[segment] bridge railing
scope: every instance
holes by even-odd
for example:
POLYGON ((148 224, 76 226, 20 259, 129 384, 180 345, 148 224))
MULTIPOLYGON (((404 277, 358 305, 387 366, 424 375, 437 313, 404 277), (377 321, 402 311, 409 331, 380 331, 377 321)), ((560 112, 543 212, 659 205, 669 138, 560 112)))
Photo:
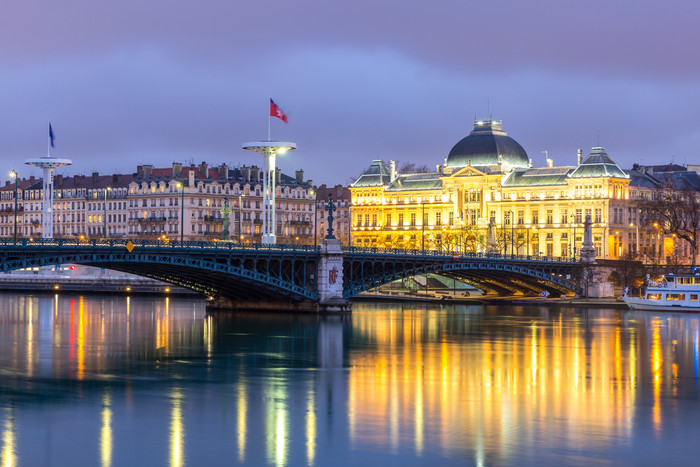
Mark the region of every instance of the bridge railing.
POLYGON ((108 248, 121 247, 126 248, 129 243, 136 247, 153 248, 151 247, 182 249, 247 250, 318 252, 320 247, 312 245, 302 245, 280 244, 271 245, 265 244, 241 244, 236 242, 220 241, 215 242, 187 241, 183 242, 167 240, 111 239, 88 239, 84 240, 64 238, 44 239, 23 238, 15 240, 6 238, 0 240, 0 247, 40 247, 44 246, 59 247, 104 247, 108 248))
POLYGON ((540 255, 524 255, 495 253, 477 252, 470 252, 456 253, 439 250, 408 249, 348 246, 344 246, 343 251, 350 253, 365 253, 380 254, 403 255, 432 257, 449 258, 456 260, 473 258, 484 259, 484 258, 509 260, 526 261, 553 262, 575 262, 577 261, 567 257, 548 256, 540 255))

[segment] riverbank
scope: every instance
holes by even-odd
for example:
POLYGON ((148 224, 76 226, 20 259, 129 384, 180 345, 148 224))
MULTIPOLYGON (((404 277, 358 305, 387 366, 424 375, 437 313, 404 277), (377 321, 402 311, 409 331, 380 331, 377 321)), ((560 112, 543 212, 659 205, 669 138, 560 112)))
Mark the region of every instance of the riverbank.
POLYGON ((495 296, 458 296, 439 294, 386 294, 378 294, 367 292, 352 298, 353 301, 417 302, 426 303, 465 304, 498 304, 539 305, 577 307, 607 307, 627 309, 627 305, 621 299, 613 297, 607 298, 578 298, 568 297, 564 299, 558 298, 552 298, 542 299, 538 297, 506 296, 501 297, 495 296))
POLYGON ((70 292, 89 293, 145 294, 161 294, 197 296, 196 292, 152 279, 124 274, 97 273, 93 274, 72 274, 64 272, 42 271, 37 273, 29 272, 0 274, 0 292, 9 292, 28 291, 42 293, 70 292))

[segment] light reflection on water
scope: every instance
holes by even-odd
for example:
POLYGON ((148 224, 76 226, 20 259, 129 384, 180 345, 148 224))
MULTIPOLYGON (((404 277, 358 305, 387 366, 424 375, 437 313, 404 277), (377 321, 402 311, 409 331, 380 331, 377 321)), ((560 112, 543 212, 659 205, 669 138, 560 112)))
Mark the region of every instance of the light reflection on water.
POLYGON ((360 463, 396 465, 518 465, 613 463, 629 464, 694 463, 698 422, 698 317, 694 315, 633 313, 617 310, 523 307, 355 305, 353 316, 304 316, 252 313, 206 315, 204 302, 192 299, 0 295, 0 455, 3 465, 224 465, 356 465, 360 463))

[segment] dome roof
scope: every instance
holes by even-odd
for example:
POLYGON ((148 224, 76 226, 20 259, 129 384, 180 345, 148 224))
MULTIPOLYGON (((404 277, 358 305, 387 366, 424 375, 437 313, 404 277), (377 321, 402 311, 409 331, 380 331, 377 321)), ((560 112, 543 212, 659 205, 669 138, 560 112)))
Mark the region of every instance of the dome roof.
POLYGON ((475 122, 474 129, 470 134, 454 145, 450 152, 445 165, 449 167, 480 166, 493 166, 501 163, 505 166, 526 168, 530 166, 529 158, 523 147, 516 141, 507 135, 502 128, 502 122, 488 120, 475 122))

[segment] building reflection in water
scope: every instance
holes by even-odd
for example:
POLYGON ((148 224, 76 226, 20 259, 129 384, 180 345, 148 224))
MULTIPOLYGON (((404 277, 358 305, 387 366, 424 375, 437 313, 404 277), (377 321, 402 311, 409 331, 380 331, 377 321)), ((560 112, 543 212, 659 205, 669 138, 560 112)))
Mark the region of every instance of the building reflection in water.
POLYGON ((8 407, 2 410, 3 419, 2 448, 0 452, 0 460, 2 466, 13 467, 18 465, 18 460, 16 452, 15 415, 15 411, 13 407, 8 407))
POLYGON ((181 467, 185 465, 184 444, 184 438, 185 436, 182 409, 183 399, 183 395, 180 388, 173 388, 170 395, 171 407, 170 434, 170 467, 181 467))
POLYGON ((624 312, 580 312, 569 310, 541 315, 531 308, 515 308, 509 317, 470 312, 469 308, 459 307, 452 311, 396 308, 379 320, 368 306, 355 310, 352 321, 354 338, 372 343, 350 353, 349 404, 351 445, 357 450, 371 446, 410 447, 419 455, 429 446, 445 456, 461 451, 478 464, 516 459, 525 452, 545 447, 546 440, 565 438, 569 449, 604 449, 614 438, 632 438, 636 423, 649 417, 657 434, 663 429, 664 396, 678 389, 677 373, 692 374, 696 358, 697 319, 679 316, 647 322, 651 315, 637 315, 624 312), (654 405, 650 414, 636 405, 641 379, 642 383, 650 380, 654 405), (677 341, 686 342, 687 350, 675 345, 677 341), (426 413, 432 428, 426 432, 426 413), (671 363, 666 354, 673 354, 675 361, 671 363), (638 332, 649 328, 650 335, 638 332))
MULTIPOLYGON (((344 453, 389 453, 429 462, 449 458, 479 465, 529 463, 544 451, 555 449, 562 464, 576 462, 581 453, 612 451, 640 436, 668 441, 668 426, 685 416, 677 401, 697 397, 699 326, 696 316, 643 314, 609 310, 465 307, 423 308, 357 305, 352 316, 297 316, 265 314, 206 315, 200 307, 193 315, 189 302, 168 299, 55 297, 9 299, 0 315, 0 362, 14 376, 0 380, 4 394, 21 394, 44 407, 65 407, 65 412, 50 418, 55 425, 40 428, 64 433, 72 415, 93 401, 92 433, 77 431, 70 441, 81 448, 85 438, 96 444, 83 450, 94 456, 83 464, 109 466, 126 459, 113 440, 140 444, 147 454, 154 445, 161 458, 146 457, 141 460, 180 466, 206 455, 200 449, 222 449, 220 457, 240 464, 317 465, 344 453), (147 425, 139 432, 146 440, 130 433, 143 419, 147 425)), ((21 440, 26 405, 17 410, 9 397, 0 400, 3 465, 16 465, 34 439, 21 440)))
POLYGON ((112 463, 112 451, 113 447, 112 432, 112 420, 111 397, 109 390, 105 390, 102 400, 102 414, 101 412, 102 423, 100 435, 100 443, 101 465, 104 467, 110 467, 112 463))

